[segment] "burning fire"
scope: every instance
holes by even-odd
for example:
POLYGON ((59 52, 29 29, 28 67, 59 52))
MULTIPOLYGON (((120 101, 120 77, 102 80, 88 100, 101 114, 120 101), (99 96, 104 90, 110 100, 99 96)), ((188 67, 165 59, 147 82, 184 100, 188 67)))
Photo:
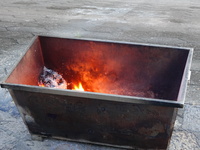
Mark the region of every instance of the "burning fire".
MULTIPOLYGON (((89 85, 92 85, 90 89, 86 88, 86 91, 90 91, 94 92, 112 94, 134 96, 142 97, 155 98, 155 94, 150 90, 148 90, 144 92, 133 90, 128 90, 121 85, 120 84, 120 88, 116 89, 115 89, 118 84, 111 84, 114 82, 108 82, 112 79, 106 78, 108 77, 105 76, 101 77, 101 80, 97 79, 94 81, 92 80, 89 85), (97 87, 93 85, 100 85, 101 87, 100 89, 99 86, 96 88, 97 87), (103 80, 107 82, 105 82, 102 82, 103 80), (93 83, 91 83, 91 82, 95 82, 93 83), (90 90, 91 88, 93 90, 90 90), (105 84, 105 83, 106 83, 106 87, 105 84)), ((83 92, 84 91, 85 91, 80 81, 78 84, 74 84, 74 81, 68 82, 62 77, 62 75, 57 72, 52 70, 45 67, 44 67, 42 72, 39 77, 38 85, 42 87, 46 87, 64 89, 69 89, 83 92)), ((115 78, 115 74, 113 74, 108 75, 112 78, 115 78)), ((88 85, 88 81, 87 84, 84 86, 87 87, 88 85)), ((80 80, 84 82, 86 80, 80 80)), ((76 81, 75 83, 77 83, 76 81)))
MULTIPOLYGON (((39 79, 38 85, 42 87, 50 87, 54 88, 67 89, 67 83, 63 77, 61 75, 54 71, 45 67, 44 66, 43 71, 40 76, 39 79)), ((84 91, 84 88, 83 88, 81 83, 79 82, 78 86, 76 85, 75 84, 73 88, 72 89, 72 90, 83 91, 84 91)))
POLYGON ((84 88, 83 88, 81 83, 79 82, 78 86, 74 85, 74 88, 71 90, 84 91, 84 88))

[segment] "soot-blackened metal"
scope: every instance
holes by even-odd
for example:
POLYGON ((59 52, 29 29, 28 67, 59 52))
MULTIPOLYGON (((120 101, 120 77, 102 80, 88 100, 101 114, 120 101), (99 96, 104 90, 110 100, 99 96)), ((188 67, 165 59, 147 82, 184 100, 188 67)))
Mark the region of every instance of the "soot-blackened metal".
MULTIPOLYGON (((192 57, 192 49, 164 46, 123 42, 104 41, 84 39, 70 39, 40 36, 35 38, 26 52, 19 62, 1 85, 4 88, 8 88, 23 119, 31 134, 35 134, 44 137, 51 137, 83 142, 127 148, 152 149, 166 149, 171 137, 178 107, 183 107, 186 88, 192 57), (136 90, 147 90, 151 89, 156 95, 156 99, 145 97, 140 97, 89 92, 81 92, 70 90, 58 89, 42 87, 38 87, 38 78, 44 66, 51 68, 62 74, 64 78, 69 80, 78 79, 80 74, 73 74, 75 70, 71 69, 74 63, 78 64, 81 69, 84 65, 91 61, 93 65, 87 64, 91 67, 101 66, 100 70, 114 72, 123 80, 115 78, 114 82, 125 83, 130 87, 132 81, 136 90), (84 59, 79 62, 71 59, 78 55, 81 56, 89 56, 91 59, 84 59), (104 65, 105 59, 109 68, 104 65), (68 69, 68 74, 65 74, 65 69, 68 69), (124 72, 118 72, 121 68, 124 72), (113 68, 114 66, 119 68, 113 68)), ((99 70, 93 69, 91 72, 96 76, 99 70)), ((108 81, 112 81, 112 75, 108 81)))

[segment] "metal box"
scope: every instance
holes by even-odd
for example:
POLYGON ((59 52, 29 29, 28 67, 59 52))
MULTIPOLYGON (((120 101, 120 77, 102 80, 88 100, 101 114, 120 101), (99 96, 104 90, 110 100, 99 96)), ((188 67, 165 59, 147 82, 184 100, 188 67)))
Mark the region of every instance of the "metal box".
POLYGON ((63 38, 40 36, 36 36, 21 59, 16 65, 13 70, 1 85, 3 88, 7 88, 12 96, 24 122, 28 128, 29 132, 34 135, 97 144, 134 149, 134 148, 145 149, 166 149, 171 137, 177 112, 177 108, 183 107, 192 56, 193 49, 165 46, 124 42, 108 41, 85 39, 75 39, 63 38), (38 78, 44 66, 57 71, 70 81, 80 78, 86 86, 90 86, 94 89, 97 86, 100 91, 106 84, 106 92, 80 92, 71 90, 40 87, 38 85, 38 78), (109 89, 114 89, 116 88, 123 89, 125 92, 132 91, 147 93, 150 89, 154 94, 153 98, 146 94, 140 95, 118 94, 109 94, 109 89), (91 73, 92 79, 78 77, 81 70, 91 73), (76 65, 79 70, 70 70, 70 66, 75 65, 76 65), (100 76, 104 76, 106 80, 100 80, 100 76))

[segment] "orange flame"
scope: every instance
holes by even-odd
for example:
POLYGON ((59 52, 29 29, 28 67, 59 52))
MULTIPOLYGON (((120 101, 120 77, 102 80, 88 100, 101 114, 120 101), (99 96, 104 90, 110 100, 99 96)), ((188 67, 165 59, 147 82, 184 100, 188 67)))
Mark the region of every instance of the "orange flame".
POLYGON ((81 83, 79 82, 78 86, 74 85, 74 88, 71 90, 84 91, 84 88, 83 88, 81 83))
POLYGON ((45 87, 44 84, 42 84, 38 83, 39 86, 41 87, 45 87))

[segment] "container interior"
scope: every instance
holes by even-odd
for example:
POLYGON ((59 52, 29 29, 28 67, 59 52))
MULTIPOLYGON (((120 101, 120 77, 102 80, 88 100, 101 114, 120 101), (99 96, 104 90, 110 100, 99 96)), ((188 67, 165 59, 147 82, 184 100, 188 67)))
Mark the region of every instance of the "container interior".
POLYGON ((63 76, 67 83, 69 83, 69 89, 71 83, 77 84, 81 82, 85 90, 93 92, 102 93, 135 96, 169 100, 176 101, 178 96, 184 71, 189 53, 189 50, 177 48, 162 47, 125 43, 110 42, 74 39, 70 39, 50 37, 38 36, 35 40, 21 60, 6 81, 6 83, 32 85, 38 86, 38 78, 44 66, 57 72, 63 76))

